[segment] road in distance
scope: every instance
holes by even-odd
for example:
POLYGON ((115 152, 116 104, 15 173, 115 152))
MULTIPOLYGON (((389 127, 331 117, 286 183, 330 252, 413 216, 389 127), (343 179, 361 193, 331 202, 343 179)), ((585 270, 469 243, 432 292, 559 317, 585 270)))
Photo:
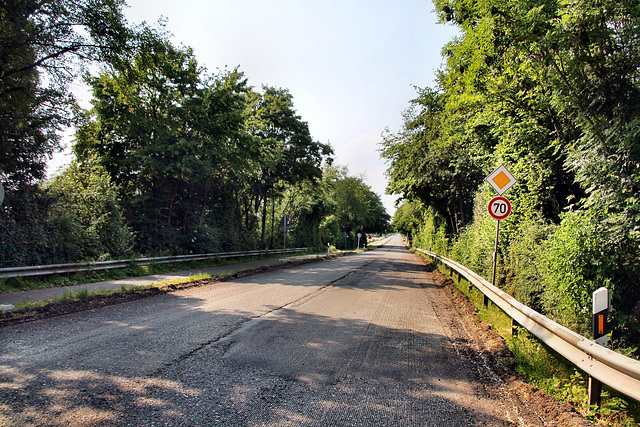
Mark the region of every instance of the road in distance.
POLYGON ((398 236, 387 245, 374 251, 285 269, 80 313, 0 328, 0 425, 101 425, 364 426, 424 426, 517 425, 515 404, 500 393, 500 380, 478 361, 477 350, 445 291, 434 283, 422 261, 404 248, 398 236))

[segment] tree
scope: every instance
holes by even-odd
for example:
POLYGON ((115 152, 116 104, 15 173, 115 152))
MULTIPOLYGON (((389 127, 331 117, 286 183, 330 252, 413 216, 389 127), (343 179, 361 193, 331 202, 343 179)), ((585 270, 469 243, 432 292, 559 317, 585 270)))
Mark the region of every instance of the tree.
POLYGON ((177 47, 148 29, 138 54, 131 61, 127 57, 114 59, 111 69, 88 79, 94 91, 93 110, 87 113, 84 124, 79 130, 75 150, 82 162, 96 161, 104 167, 120 190, 122 202, 128 219, 137 233, 138 248, 147 251, 170 251, 216 250, 246 236, 240 225, 228 220, 237 218, 234 201, 242 188, 238 179, 246 172, 247 159, 254 158, 254 140, 246 136, 245 117, 248 89, 243 74, 235 69, 208 79, 203 78, 191 49, 177 47), (230 230, 234 233, 223 242, 220 237, 230 230))
POLYGON ((404 201, 396 210, 392 224, 395 231, 406 236, 410 244, 413 244, 414 237, 418 232, 423 220, 422 210, 412 202, 404 201))
POLYGON ((499 284, 526 298, 566 324, 580 324, 584 318, 581 312, 593 287, 608 284, 616 305, 615 334, 628 344, 640 342, 636 332, 640 273, 640 209, 636 199, 640 188, 640 106, 640 12, 634 0, 579 0, 572 2, 524 1, 434 0, 440 20, 458 26, 461 33, 442 50, 447 63, 439 73, 437 89, 422 90, 405 117, 405 125, 399 133, 386 135, 381 152, 389 162, 390 191, 400 194, 420 213, 407 216, 404 208, 398 211, 397 226, 416 236, 419 243, 426 242, 480 265, 490 260, 485 246, 487 186, 480 186, 482 178, 501 163, 506 163, 519 180, 509 194, 514 214, 501 226, 500 262, 507 279, 499 284), (443 231, 437 217, 448 218, 449 227, 443 231), (468 208, 475 202, 473 221, 468 208), (531 245, 543 246, 545 250, 532 250, 531 245), (462 202, 456 211, 455 198, 462 202))
POLYGON ((341 240, 342 233, 373 232, 383 232, 387 230, 390 218, 385 209, 379 196, 373 192, 369 186, 364 183, 364 177, 349 176, 348 167, 343 167, 327 165, 324 170, 325 197, 329 207, 330 217, 325 222, 325 230, 336 230, 335 223, 340 236, 332 235, 331 239, 334 243, 341 240))
POLYGON ((89 119, 80 130, 74 150, 81 161, 88 162, 95 158, 107 171, 120 190, 129 221, 146 241, 143 245, 151 245, 155 242, 176 242, 174 210, 178 193, 184 180, 178 165, 185 163, 185 151, 192 149, 186 127, 190 101, 198 94, 199 74, 196 61, 189 49, 176 49, 171 44, 149 33, 146 42, 131 62, 126 58, 114 58, 112 69, 88 80, 93 90, 93 120, 89 119))
POLYGON ((81 167, 74 163, 65 169, 62 173, 46 183, 46 190, 55 200, 50 209, 51 220, 58 231, 58 246, 59 255, 64 262, 76 262, 80 260, 101 260, 121 257, 129 254, 133 243, 133 237, 124 217, 123 211, 119 203, 117 189, 110 181, 108 174, 101 167, 91 164, 81 167))
POLYGON ((265 86, 262 94, 253 93, 249 119, 249 132, 257 141, 260 152, 258 157, 254 159, 253 170, 249 178, 249 186, 245 201, 246 208, 247 224, 250 224, 249 215, 257 217, 261 210, 261 243, 265 246, 268 200, 278 196, 276 190, 277 186, 294 186, 306 181, 317 182, 322 176, 321 164, 334 152, 330 146, 313 140, 308 126, 295 111, 292 96, 288 90, 265 86))
POLYGON ((482 172, 470 155, 469 150, 453 138, 448 138, 445 120, 443 94, 431 89, 423 89, 404 115, 404 126, 402 131, 396 134, 386 133, 380 148, 381 156, 386 159, 389 165, 387 172, 390 179, 388 189, 391 194, 401 194, 405 199, 419 201, 432 208, 443 218, 447 218, 451 230, 456 232, 467 223, 471 216, 474 192, 482 181, 482 172))
POLYGON ((127 26, 122 14, 123 0, 5 0, 0 5, 0 107, 0 175, 7 183, 10 188, 34 182, 44 177, 46 159, 60 147, 59 130, 71 123, 71 107, 74 101, 67 89, 68 84, 76 77, 81 65, 89 61, 103 61, 124 50, 133 37, 133 33, 127 26))
MULTIPOLYGON (((640 190, 640 107, 637 100, 640 96, 640 12, 635 1, 583 0, 569 3, 520 1, 493 3, 463 0, 436 1, 441 20, 457 23, 464 34, 447 47, 447 68, 440 80, 448 95, 449 115, 465 117, 466 128, 479 122, 487 126, 497 143, 488 153, 512 162, 522 182, 514 190, 514 211, 527 213, 514 216, 518 220, 525 220, 541 211, 543 218, 560 224, 551 244, 557 259, 549 262, 558 268, 549 289, 554 289, 554 283, 575 283, 566 274, 590 280, 608 281, 618 307, 628 314, 634 312, 640 289, 637 285, 640 274, 640 210, 636 195, 640 190), (562 239, 573 234, 576 228, 576 218, 588 225, 589 234, 583 240, 590 243, 572 245, 573 254, 567 256, 562 239), (592 251, 592 246, 616 250, 592 251), (562 214, 569 209, 577 214, 562 214)), ((567 292, 565 307, 581 306, 584 298, 567 292)), ((633 330, 620 315, 618 321, 619 332, 633 330)), ((580 314, 568 313, 577 319, 580 314)))

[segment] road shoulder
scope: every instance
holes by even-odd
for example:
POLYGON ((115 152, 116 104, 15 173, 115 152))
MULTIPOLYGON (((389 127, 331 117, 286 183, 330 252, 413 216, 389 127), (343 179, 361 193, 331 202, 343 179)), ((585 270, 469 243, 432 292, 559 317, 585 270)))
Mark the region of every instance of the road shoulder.
POLYGON ((500 378, 501 385, 499 390, 490 390, 497 395, 507 395, 514 404, 520 422, 527 426, 578 427, 594 427, 595 425, 587 420, 569 404, 558 400, 541 390, 525 382, 515 371, 515 361, 513 353, 509 350, 503 337, 493 330, 490 324, 477 316, 476 309, 464 294, 456 288, 452 280, 447 278, 436 269, 433 273, 436 284, 444 288, 460 315, 460 319, 465 323, 477 346, 483 363, 500 378))

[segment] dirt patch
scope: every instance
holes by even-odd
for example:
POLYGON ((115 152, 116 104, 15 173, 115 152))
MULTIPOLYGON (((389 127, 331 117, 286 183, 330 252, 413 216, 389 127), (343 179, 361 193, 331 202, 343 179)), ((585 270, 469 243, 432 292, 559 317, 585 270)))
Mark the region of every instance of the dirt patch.
POLYGON ((519 415, 523 425, 532 425, 531 421, 527 422, 523 420, 540 420, 533 425, 553 426, 592 427, 596 425, 587 420, 573 408, 570 404, 559 401, 545 392, 523 381, 521 377, 515 372, 515 359, 502 336, 492 329, 490 324, 477 316, 475 307, 469 300, 455 285, 452 280, 447 278, 439 270, 433 270, 433 276, 437 284, 447 290, 455 304, 456 308, 464 319, 465 323, 472 327, 477 335, 476 343, 485 357, 493 371, 500 377, 504 384, 504 389, 515 401, 519 402, 522 409, 519 415))
POLYGON ((57 302, 34 308, 26 308, 6 313, 0 313, 0 327, 20 323, 44 319, 56 316, 80 312, 123 303, 195 287, 210 285, 214 283, 240 278, 256 274, 279 270, 293 266, 336 258, 341 255, 331 255, 319 259, 313 258, 289 261, 285 263, 252 268, 231 273, 213 278, 178 284, 169 284, 159 287, 125 290, 106 295, 90 295, 83 299, 57 302))

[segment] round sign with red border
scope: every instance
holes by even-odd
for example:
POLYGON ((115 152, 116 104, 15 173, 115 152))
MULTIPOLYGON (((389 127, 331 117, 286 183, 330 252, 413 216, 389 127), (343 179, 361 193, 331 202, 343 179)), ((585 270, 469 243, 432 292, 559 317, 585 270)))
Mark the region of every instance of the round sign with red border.
POLYGON ((512 208, 509 200, 502 196, 498 196, 491 199, 488 205, 488 210, 490 215, 494 218, 498 220, 502 220, 506 218, 510 215, 512 208))

